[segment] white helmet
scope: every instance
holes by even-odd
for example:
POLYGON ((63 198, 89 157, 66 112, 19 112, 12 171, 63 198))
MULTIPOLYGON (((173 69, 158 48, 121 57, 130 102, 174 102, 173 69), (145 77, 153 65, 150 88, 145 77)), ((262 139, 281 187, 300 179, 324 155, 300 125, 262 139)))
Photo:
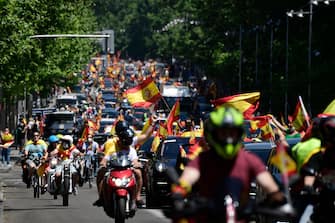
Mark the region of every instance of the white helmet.
POLYGON ((71 146, 73 143, 73 137, 69 135, 65 135, 60 139, 63 141, 68 141, 70 144, 71 146))

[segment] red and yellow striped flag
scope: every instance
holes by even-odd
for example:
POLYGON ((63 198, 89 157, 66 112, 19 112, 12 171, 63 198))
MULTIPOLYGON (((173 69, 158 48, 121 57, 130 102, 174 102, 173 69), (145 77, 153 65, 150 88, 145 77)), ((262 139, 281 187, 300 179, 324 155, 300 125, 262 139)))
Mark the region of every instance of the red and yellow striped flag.
POLYGON ((259 105, 260 93, 261 92, 254 92, 250 93, 247 93, 234 95, 213 100, 210 102, 216 106, 222 105, 226 106, 230 106, 233 107, 243 113, 244 117, 247 119, 249 119, 257 109, 259 105))
POLYGON ((300 132, 306 130, 309 125, 310 119, 302 102, 302 100, 299 100, 296 106, 294 113, 292 117, 292 124, 295 129, 300 132))
POLYGON ((159 90, 154 82, 151 78, 145 79, 142 83, 135 87, 127 90, 125 93, 128 100, 130 104, 134 107, 150 107, 151 105, 156 103, 160 98, 161 100, 161 95, 159 90))
POLYGON ((180 111, 180 102, 178 99, 172 108, 168 116, 167 121, 167 131, 169 135, 172 135, 173 133, 173 122, 178 120, 179 119, 180 111))
POLYGON ((287 154, 285 147, 281 144, 277 146, 276 154, 271 158, 270 162, 278 168, 282 174, 288 176, 294 174, 296 171, 296 164, 294 160, 287 154))
POLYGON ((256 132, 258 128, 259 130, 260 128, 261 132, 262 139, 266 140, 270 139, 274 139, 274 132, 271 126, 270 121, 270 117, 266 115, 264 116, 259 116, 253 117, 250 121, 250 127, 252 132, 256 132))

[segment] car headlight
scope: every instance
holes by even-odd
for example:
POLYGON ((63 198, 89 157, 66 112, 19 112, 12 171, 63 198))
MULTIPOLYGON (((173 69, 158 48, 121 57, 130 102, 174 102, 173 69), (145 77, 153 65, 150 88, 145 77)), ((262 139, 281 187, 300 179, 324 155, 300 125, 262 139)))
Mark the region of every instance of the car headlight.
POLYGON ((165 163, 159 162, 155 164, 155 167, 158 172, 163 172, 167 169, 167 165, 165 163))
POLYGON ((123 178, 112 178, 112 180, 115 184, 117 187, 124 187, 130 182, 131 178, 127 178, 125 177, 123 178))

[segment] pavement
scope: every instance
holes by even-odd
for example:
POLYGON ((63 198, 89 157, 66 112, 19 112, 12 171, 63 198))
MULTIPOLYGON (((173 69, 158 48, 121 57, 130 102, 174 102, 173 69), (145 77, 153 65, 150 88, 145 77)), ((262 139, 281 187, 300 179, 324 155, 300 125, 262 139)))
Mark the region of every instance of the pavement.
POLYGON ((4 203, 5 199, 6 199, 4 195, 4 189, 6 186, 3 180, 4 178, 5 177, 9 175, 15 165, 17 165, 17 163, 20 159, 21 155, 20 156, 19 150, 14 147, 11 148, 10 165, 4 165, 0 164, 0 223, 4 223, 4 213, 3 215, 4 203))

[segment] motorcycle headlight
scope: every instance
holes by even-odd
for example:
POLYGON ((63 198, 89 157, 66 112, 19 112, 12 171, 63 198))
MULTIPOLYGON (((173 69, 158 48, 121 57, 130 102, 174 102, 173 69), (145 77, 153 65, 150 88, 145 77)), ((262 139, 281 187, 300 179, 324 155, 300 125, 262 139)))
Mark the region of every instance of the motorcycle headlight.
POLYGON ((115 184, 117 187, 124 187, 129 183, 131 179, 129 178, 123 177, 125 178, 112 178, 112 180, 115 184))
POLYGON ((156 170, 159 172, 163 172, 167 169, 167 165, 166 164, 161 162, 157 162, 155 165, 156 170))
POLYGON ((57 164, 57 159, 52 159, 50 163, 50 167, 53 168, 55 168, 57 164))

